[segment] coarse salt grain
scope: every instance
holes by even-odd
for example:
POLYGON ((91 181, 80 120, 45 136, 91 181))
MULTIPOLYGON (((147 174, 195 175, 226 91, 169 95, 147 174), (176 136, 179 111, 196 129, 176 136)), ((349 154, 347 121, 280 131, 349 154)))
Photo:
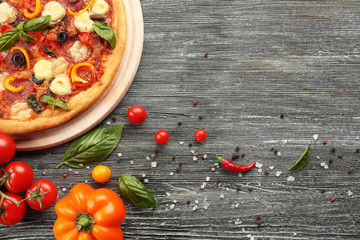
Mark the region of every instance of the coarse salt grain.
POLYGON ((320 157, 319 156, 315 157, 318 159, 316 160, 320 160, 320 157))
POLYGON ((61 189, 63 190, 61 191, 66 192, 67 189, 65 187, 61 189))
POLYGON ((259 167, 258 172, 262 172, 262 169, 260 168, 259 167))
POLYGON ((75 173, 76 175, 80 173, 79 171, 74 171, 74 175, 75 173))
POLYGON ((224 198, 224 194, 220 194, 220 198, 224 198))
POLYGON ((291 176, 290 175, 287 179, 287 181, 294 181, 295 179, 295 177, 291 176))
POLYGON ((175 204, 171 204, 169 207, 169 209, 174 209, 175 208, 175 204))
POLYGON ((324 169, 329 169, 329 166, 326 164, 324 167, 324 169))
POLYGON ((245 232, 245 230, 246 229, 242 228, 242 232, 245 232))
POLYGON ((295 232, 294 231, 293 236, 296 236, 298 234, 295 232))
POLYGON ((181 145, 185 143, 184 141, 180 141, 179 144, 181 145))
POLYGON ((348 196, 352 196, 353 194, 353 192, 349 190, 348 193, 347 191, 348 196))
POLYGON ((166 192, 166 195, 168 196, 172 195, 168 192, 166 192))
POLYGON ((263 164, 262 163, 256 162, 255 167, 260 168, 262 168, 263 164))
POLYGON ((194 156, 193 158, 193 162, 194 161, 198 160, 198 158, 194 156))
POLYGON ((281 156, 281 152, 279 150, 277 154, 279 156, 281 156))
POLYGON ((210 177, 208 175, 206 178, 206 181, 210 181, 210 177))
POLYGON ((237 208, 239 207, 239 203, 235 203, 234 207, 235 205, 235 208, 237 208))
POLYGON ((205 154, 203 156, 205 160, 207 158, 207 154, 205 154))
POLYGON ((194 211, 198 209, 198 206, 196 205, 191 209, 194 211))
MULTIPOLYGON (((72 169, 68 169, 68 171, 72 171, 72 169)), ((80 164, 79 165, 80 167, 80 164)))
POLYGON ((201 189, 204 189, 206 187, 203 185, 201 185, 201 189))
POLYGON ((106 124, 109 125, 111 124, 111 121, 107 121, 106 124))
POLYGON ((318 134, 314 134, 313 137, 314 140, 316 141, 318 139, 319 135, 318 134))
POLYGON ((238 173, 238 177, 242 177, 242 173, 238 173))
POLYGON ((123 154, 121 153, 116 154, 120 157, 122 157, 123 154))
POLYGON ((85 180, 85 183, 88 183, 88 180, 85 180))
POLYGON ((167 223, 165 222, 163 222, 162 221, 161 226, 163 226, 167 223))
POLYGON ((236 219, 234 223, 236 224, 234 225, 238 225, 242 223, 243 222, 239 219, 236 219))
POLYGON ((197 200, 193 201, 197 204, 199 203, 199 200, 197 200))
POLYGON ((268 167, 272 170, 274 169, 274 166, 272 166, 268 167))
POLYGON ((324 167, 326 164, 325 162, 321 162, 320 166, 324 167))
POLYGON ((134 161, 132 160, 131 159, 130 164, 134 164, 134 161))
POLYGON ((276 176, 279 177, 282 173, 282 171, 276 171, 276 176))
POLYGON ((175 173, 171 172, 170 171, 170 175, 173 175, 175 173))
POLYGON ((146 160, 150 160, 150 156, 146 156, 146 160))
POLYGON ((144 182, 147 183, 150 181, 146 178, 145 180, 144 178, 144 182))
POLYGON ((255 238, 256 237, 252 236, 251 235, 250 240, 255 240, 255 238))
POLYGON ((250 238, 251 236, 251 234, 248 234, 247 237, 250 238))
POLYGON ((227 187, 224 189, 227 191, 231 190, 227 187))
POLYGON ((90 169, 90 166, 87 166, 86 169, 90 169))
POLYGON ((155 161, 151 163, 151 165, 153 168, 157 167, 157 162, 155 161))
POLYGON ((193 154, 195 153, 195 150, 193 150, 189 151, 193 154))

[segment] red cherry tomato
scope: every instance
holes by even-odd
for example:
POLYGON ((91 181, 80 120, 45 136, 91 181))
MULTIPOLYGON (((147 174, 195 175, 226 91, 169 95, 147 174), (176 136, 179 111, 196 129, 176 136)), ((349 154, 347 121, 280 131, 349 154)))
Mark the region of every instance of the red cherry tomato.
POLYGON ((207 132, 206 134, 205 130, 201 129, 200 129, 196 130, 196 131, 194 135, 195 139, 199 142, 204 142, 207 136, 207 132))
POLYGON ((158 144, 166 144, 168 142, 169 138, 169 133, 165 130, 159 130, 155 135, 155 139, 158 144))
MULTIPOLYGON (((77 69, 77 74, 80 78, 85 79, 89 79, 90 77, 90 80, 85 83, 79 82, 73 82, 72 80, 72 84, 77 87, 87 87, 93 84, 94 83, 96 78, 95 75, 94 71, 89 67, 85 66, 82 66, 77 69)), ((69 71, 72 72, 72 71, 73 70, 69 71)))
POLYGON ((9 192, 5 193, 1 193, 0 198, 0 223, 6 225, 12 225, 16 224, 21 221, 24 217, 26 212, 26 207, 27 209, 25 202, 20 202, 19 206, 15 203, 24 200, 22 199, 24 198, 19 195, 14 193, 10 193, 9 192))
POLYGON ((0 133, 0 164, 3 164, 11 160, 13 157, 16 151, 16 145, 14 139, 8 135, 0 133))
POLYGON ((90 45, 93 43, 92 37, 90 33, 86 32, 82 32, 78 34, 78 36, 80 40, 83 44, 90 45))
POLYGON ((127 113, 127 117, 129 120, 131 122, 135 124, 140 124, 145 121, 147 115, 146 111, 143 107, 138 105, 135 105, 130 108, 129 109, 127 113))
POLYGON ((30 186, 25 195, 25 198, 27 198, 26 203, 33 209, 38 211, 47 209, 48 208, 53 204, 55 203, 58 194, 56 185, 52 182, 46 179, 41 179, 36 181, 30 186))
POLYGON ((5 186, 10 192, 15 193, 19 193, 24 191, 29 188, 33 181, 34 175, 32 168, 26 163, 24 162, 18 161, 14 161, 7 165, 4 175, 0 179, 1 182, 5 182, 5 186))
POLYGON ((2 34, 8 30, 11 29, 12 29, 16 28, 10 25, 3 25, 1 28, 0 33, 1 31, 1 35, 2 34))

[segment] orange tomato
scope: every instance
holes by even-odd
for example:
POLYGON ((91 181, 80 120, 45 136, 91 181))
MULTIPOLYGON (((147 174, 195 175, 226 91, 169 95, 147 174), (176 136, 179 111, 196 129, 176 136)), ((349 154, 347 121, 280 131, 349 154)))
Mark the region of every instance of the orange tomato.
POLYGON ((67 196, 59 200, 55 206, 55 211, 58 217, 53 227, 53 232, 57 240, 123 240, 123 233, 121 229, 121 225, 126 215, 126 209, 120 197, 113 191, 108 189, 102 188, 96 190, 86 184, 77 184, 72 188, 67 196))
POLYGON ((92 174, 93 179, 97 182, 104 183, 108 181, 111 177, 111 172, 110 168, 104 165, 98 165, 93 169, 92 174))

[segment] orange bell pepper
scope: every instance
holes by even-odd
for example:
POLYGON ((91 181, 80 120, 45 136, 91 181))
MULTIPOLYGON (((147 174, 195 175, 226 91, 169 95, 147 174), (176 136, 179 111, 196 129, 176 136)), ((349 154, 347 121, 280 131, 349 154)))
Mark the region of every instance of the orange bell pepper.
POLYGON ((76 184, 70 191, 68 195, 58 201, 55 207, 55 211, 58 217, 53 227, 53 232, 57 240, 123 240, 123 233, 121 229, 121 225, 126 215, 126 209, 120 197, 113 191, 108 189, 102 188, 96 190, 86 184, 76 184))

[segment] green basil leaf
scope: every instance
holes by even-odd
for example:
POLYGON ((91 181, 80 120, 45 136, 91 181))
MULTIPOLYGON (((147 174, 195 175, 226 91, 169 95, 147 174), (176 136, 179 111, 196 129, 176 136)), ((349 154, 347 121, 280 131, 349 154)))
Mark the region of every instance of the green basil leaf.
POLYGON ((52 106, 52 110, 54 110, 55 106, 66 109, 66 110, 70 110, 70 107, 64 102, 58 99, 55 100, 54 98, 48 95, 45 94, 40 97, 40 102, 45 103, 46 103, 52 106))
POLYGON ((96 164, 102 161, 115 149, 119 142, 121 138, 122 128, 123 130, 123 124, 117 125, 99 128, 95 129, 72 142, 64 154, 62 162, 56 166, 56 169, 65 164, 71 167, 78 168, 84 168, 84 167, 96 164))
POLYGON ((20 38, 21 38, 27 41, 35 41, 35 37, 34 39, 33 37, 29 35, 24 32, 20 32, 20 38))
POLYGON ((288 170, 292 171, 296 171, 300 170, 304 167, 305 167, 309 159, 311 150, 311 145, 310 143, 302 155, 294 165, 290 168, 288 170))
POLYGON ((122 197, 127 201, 132 204, 140 208, 152 208, 156 207, 157 204, 153 196, 147 188, 137 179, 133 176, 129 175, 123 175, 119 178, 118 183, 118 188, 122 197))
POLYGON ((24 27, 24 22, 23 21, 21 22, 17 25, 17 29, 20 31, 23 31, 24 27))
POLYGON ((32 19, 27 22, 24 27, 24 31, 26 32, 30 31, 31 32, 36 32, 45 30, 49 25, 51 21, 51 17, 50 15, 46 15, 41 17, 32 19))
POLYGON ((56 101, 55 99, 54 105, 61 108, 68 110, 71 110, 69 106, 64 102, 58 99, 56 101))
POLYGON ((106 23, 97 22, 93 24, 94 29, 97 34, 102 38, 103 38, 108 41, 113 49, 115 48, 116 44, 116 36, 112 28, 107 25, 106 23))
POLYGON ((0 52, 10 50, 13 45, 13 44, 19 37, 19 33, 18 29, 10 29, 4 32, 0 37, 0 52))

